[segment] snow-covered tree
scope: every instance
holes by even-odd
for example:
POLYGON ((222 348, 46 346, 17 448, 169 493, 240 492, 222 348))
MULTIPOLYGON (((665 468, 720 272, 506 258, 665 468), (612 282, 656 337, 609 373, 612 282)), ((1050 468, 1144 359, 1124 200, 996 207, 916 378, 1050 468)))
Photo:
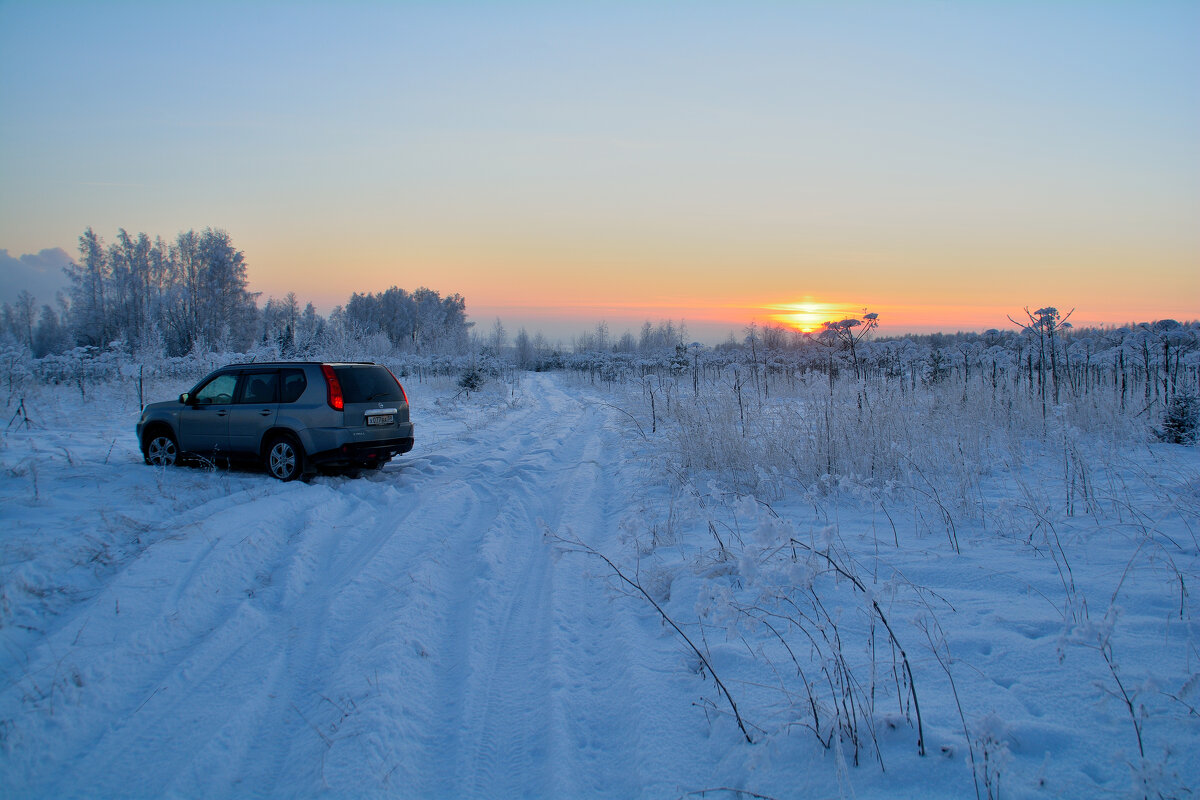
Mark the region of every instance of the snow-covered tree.
POLYGON ((80 237, 80 263, 72 265, 65 270, 70 281, 71 311, 70 326, 78 343, 85 346, 101 346, 111 340, 111 325, 105 291, 111 272, 106 250, 100 237, 89 226, 80 237))

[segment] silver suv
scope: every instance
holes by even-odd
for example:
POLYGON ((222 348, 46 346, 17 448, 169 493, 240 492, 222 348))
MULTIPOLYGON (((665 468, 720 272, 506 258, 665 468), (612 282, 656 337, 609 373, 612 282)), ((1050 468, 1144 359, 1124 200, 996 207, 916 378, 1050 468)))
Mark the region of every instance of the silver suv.
POLYGON ((392 457, 413 449, 414 427, 410 420, 408 399, 401 384, 387 367, 372 363, 277 362, 234 364, 216 370, 176 400, 147 405, 135 429, 147 464, 170 466, 189 456, 215 460, 248 460, 261 462, 272 476, 287 482, 321 467, 379 468, 392 457))

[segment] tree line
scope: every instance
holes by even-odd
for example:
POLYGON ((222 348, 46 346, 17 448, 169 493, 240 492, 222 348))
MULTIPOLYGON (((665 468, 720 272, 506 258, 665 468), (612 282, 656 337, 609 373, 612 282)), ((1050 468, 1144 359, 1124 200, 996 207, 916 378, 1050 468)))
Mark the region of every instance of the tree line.
POLYGON ((761 394, 808 373, 866 381, 881 379, 916 387, 955 381, 1021 389, 1037 396, 1043 417, 1068 399, 1107 394, 1122 410, 1137 414, 1164 407, 1180 395, 1200 395, 1200 323, 1167 319, 1109 328, 1073 328, 1068 313, 1049 306, 1011 316, 1011 326, 974 333, 880 336, 878 313, 827 321, 819 332, 804 333, 776 324, 747 326, 742 337, 711 347, 688 341, 687 326, 667 320, 615 338, 603 322, 562 346, 521 329, 512 341, 498 319, 490 335, 472 334, 464 297, 421 288, 411 292, 394 286, 379 293, 356 293, 324 319, 309 302, 303 309, 294 293, 259 304, 259 294, 248 291, 246 258, 223 230, 185 231, 170 241, 122 231, 107 245, 90 227, 80 236, 80 260, 66 269, 71 286, 52 304, 38 305, 28 291, 0 309, 0 342, 37 358, 71 352, 80 357, 117 347, 144 360, 208 353, 274 352, 278 357, 393 357, 437 373, 465 369, 497 374, 509 368, 578 370, 603 380, 690 375, 692 384, 733 371, 735 384, 761 394))
POLYGON ((434 290, 422 287, 411 293, 395 287, 376 294, 352 294, 347 304, 336 308, 326 320, 309 302, 302 310, 294 292, 259 306, 259 294, 248 290, 246 259, 226 231, 210 228, 180 232, 172 241, 120 229, 114 242, 107 243, 90 227, 79 237, 79 259, 65 270, 70 286, 51 303, 41 304, 27 291, 21 292, 14 303, 0 306, 0 338, 27 349, 38 358, 79 348, 105 349, 116 343, 128 351, 176 357, 196 351, 244 352, 257 345, 274 345, 285 358, 314 352, 328 336, 365 338, 383 332, 397 349, 455 353, 467 347, 469 326, 464 298, 456 293, 444 298, 434 290))
POLYGON ((712 347, 686 342, 686 328, 671 326, 669 336, 643 336, 643 346, 630 348, 605 339, 606 328, 576 337, 574 349, 545 352, 536 366, 583 371, 600 380, 642 380, 648 376, 688 378, 694 383, 736 373, 735 383, 761 395, 813 372, 827 377, 831 385, 842 376, 860 381, 892 381, 909 388, 954 383, 1023 389, 1038 398, 1043 417, 1060 404, 1105 393, 1121 411, 1138 414, 1167 405, 1180 395, 1200 396, 1200 323, 1166 319, 1114 327, 1074 328, 1069 321, 1070 313, 1048 306, 1014 315, 1011 327, 986 331, 878 336, 879 314, 827 321, 820 330, 808 334, 776 324, 747 326, 742 336, 712 347))

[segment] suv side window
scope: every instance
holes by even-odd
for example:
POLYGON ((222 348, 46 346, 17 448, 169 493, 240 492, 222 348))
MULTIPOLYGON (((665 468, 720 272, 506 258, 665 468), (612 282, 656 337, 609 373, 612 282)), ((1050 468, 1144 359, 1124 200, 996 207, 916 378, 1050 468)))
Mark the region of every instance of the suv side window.
POLYGON ((278 372, 273 370, 268 372, 251 372, 243 373, 241 384, 241 394, 238 402, 242 404, 273 404, 278 402, 278 372))
POLYGON ((307 381, 303 370, 297 369, 286 369, 281 371, 282 387, 281 403, 292 403, 297 401, 303 393, 307 385, 307 381))
POLYGON ((237 382, 237 375, 228 373, 216 376, 198 390, 195 394, 195 405, 227 404, 232 402, 233 397, 237 382))

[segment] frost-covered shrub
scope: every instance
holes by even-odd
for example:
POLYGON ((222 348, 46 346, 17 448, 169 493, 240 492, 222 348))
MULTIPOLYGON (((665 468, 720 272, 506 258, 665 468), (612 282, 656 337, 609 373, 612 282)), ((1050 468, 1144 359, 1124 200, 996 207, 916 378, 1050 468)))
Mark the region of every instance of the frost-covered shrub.
POLYGON ((3 372, 2 378, 4 390, 11 395, 20 393, 33 378, 34 374, 31 368, 31 354, 27 347, 14 345, 5 345, 0 348, 0 368, 3 372))
POLYGON ((1180 392, 1175 395, 1169 403, 1163 417, 1161 428, 1154 432, 1160 441, 1176 444, 1195 444, 1200 433, 1200 399, 1188 393, 1180 392))
POLYGON ((471 366, 463 373, 458 382, 459 387, 467 391, 476 391, 483 385, 486 379, 479 367, 471 366))

